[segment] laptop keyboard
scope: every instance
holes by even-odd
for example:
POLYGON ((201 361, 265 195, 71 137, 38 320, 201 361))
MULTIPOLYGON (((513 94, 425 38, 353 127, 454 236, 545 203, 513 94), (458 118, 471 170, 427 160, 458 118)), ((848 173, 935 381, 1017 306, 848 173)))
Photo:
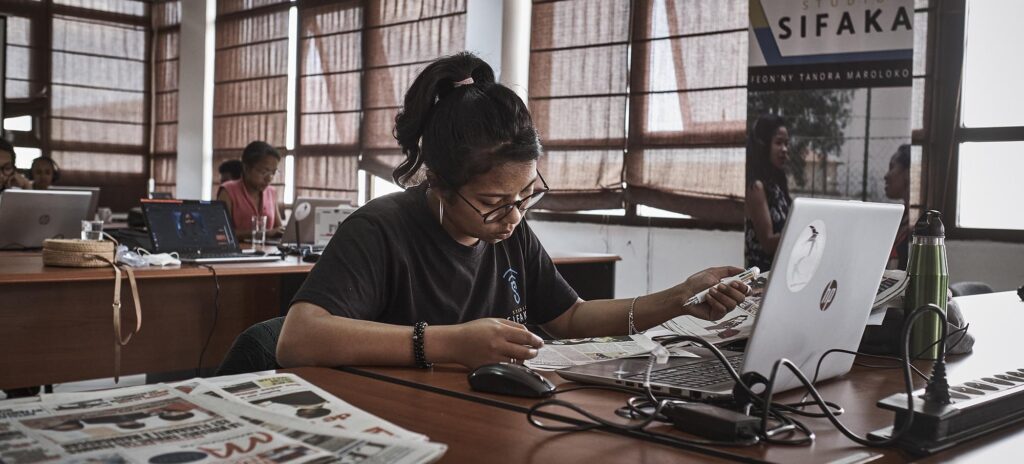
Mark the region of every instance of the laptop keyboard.
MULTIPOLYGON (((713 358, 701 362, 674 366, 652 371, 650 380, 655 383, 694 388, 706 387, 732 380, 728 372, 717 358, 713 358)), ((743 353, 726 357, 735 370, 740 370, 743 359, 743 353)), ((643 382, 646 372, 625 376, 624 380, 643 382)))
POLYGON ((182 258, 194 260, 195 259, 213 259, 236 258, 250 258, 262 256, 263 255, 240 253, 242 252, 206 252, 208 253, 182 255, 182 258))
MULTIPOLYGON (((693 388, 700 388, 722 383, 732 380, 728 372, 717 358, 713 358, 701 362, 683 365, 678 365, 652 371, 650 379, 652 383, 693 388)), ((736 371, 741 370, 744 354, 737 354, 726 358, 736 371)), ((886 277, 880 283, 878 290, 879 294, 895 285, 899 280, 886 277)), ((645 372, 635 374, 623 377, 623 380, 643 382, 646 374, 645 372)))

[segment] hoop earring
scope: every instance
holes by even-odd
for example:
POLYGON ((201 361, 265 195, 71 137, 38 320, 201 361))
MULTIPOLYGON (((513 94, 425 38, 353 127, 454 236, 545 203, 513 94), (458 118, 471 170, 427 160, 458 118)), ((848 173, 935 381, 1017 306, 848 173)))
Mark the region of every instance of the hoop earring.
POLYGON ((443 218, 444 212, 443 201, 444 200, 439 197, 439 224, 443 225, 443 218))

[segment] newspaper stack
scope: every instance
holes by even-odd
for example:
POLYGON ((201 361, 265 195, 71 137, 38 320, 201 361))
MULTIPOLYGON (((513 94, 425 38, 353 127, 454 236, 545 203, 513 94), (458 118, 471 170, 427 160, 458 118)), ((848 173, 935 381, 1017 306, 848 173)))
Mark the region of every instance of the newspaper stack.
POLYGON ((426 437, 403 429, 357 408, 290 374, 272 374, 259 376, 237 376, 225 379, 195 379, 175 385, 152 385, 88 393, 58 394, 24 400, 0 401, 0 463, 64 462, 147 463, 229 462, 322 463, 345 462, 416 464, 434 462, 446 452, 446 445, 427 441, 426 437))

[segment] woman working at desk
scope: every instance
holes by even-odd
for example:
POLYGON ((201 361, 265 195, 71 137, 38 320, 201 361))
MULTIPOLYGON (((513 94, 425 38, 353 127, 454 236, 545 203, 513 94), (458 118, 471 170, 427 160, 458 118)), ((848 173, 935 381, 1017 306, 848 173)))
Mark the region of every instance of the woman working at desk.
POLYGON ((568 338, 623 334, 652 327, 678 315, 717 320, 743 300, 747 288, 742 283, 715 286, 705 304, 683 306, 687 298, 742 270, 728 267, 708 269, 667 290, 633 299, 583 301, 561 277, 537 237, 523 220, 524 212, 539 201, 548 188, 536 165, 542 151, 529 111, 515 92, 495 82, 491 68, 472 54, 464 53, 434 61, 418 76, 407 93, 394 132, 407 158, 393 173, 402 186, 425 167, 425 181, 407 190, 371 201, 344 221, 297 295, 287 317, 277 347, 278 362, 283 366, 326 365, 416 365, 424 368, 435 362, 452 362, 471 367, 502 361, 531 359, 543 343, 522 324, 537 324, 556 338, 568 338))
POLYGON ((216 199, 224 202, 236 235, 241 239, 248 237, 253 228, 253 216, 261 215, 266 216, 267 237, 279 236, 282 234, 281 215, 278 208, 275 188, 270 185, 277 173, 281 156, 275 148, 263 141, 253 141, 244 148, 241 161, 243 166, 241 179, 223 182, 216 199))

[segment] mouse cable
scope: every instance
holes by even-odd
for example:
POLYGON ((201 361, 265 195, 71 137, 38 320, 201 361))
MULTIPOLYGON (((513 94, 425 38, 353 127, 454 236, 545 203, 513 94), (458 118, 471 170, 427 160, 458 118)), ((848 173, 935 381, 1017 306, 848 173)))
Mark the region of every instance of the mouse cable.
POLYGON ((200 377, 201 375, 202 364, 205 353, 210 343, 218 322, 220 294, 221 290, 216 270, 213 266, 206 264, 197 264, 200 266, 209 269, 213 276, 215 287, 213 321, 210 328, 204 343, 203 344, 200 352, 196 370, 196 377, 200 377))

